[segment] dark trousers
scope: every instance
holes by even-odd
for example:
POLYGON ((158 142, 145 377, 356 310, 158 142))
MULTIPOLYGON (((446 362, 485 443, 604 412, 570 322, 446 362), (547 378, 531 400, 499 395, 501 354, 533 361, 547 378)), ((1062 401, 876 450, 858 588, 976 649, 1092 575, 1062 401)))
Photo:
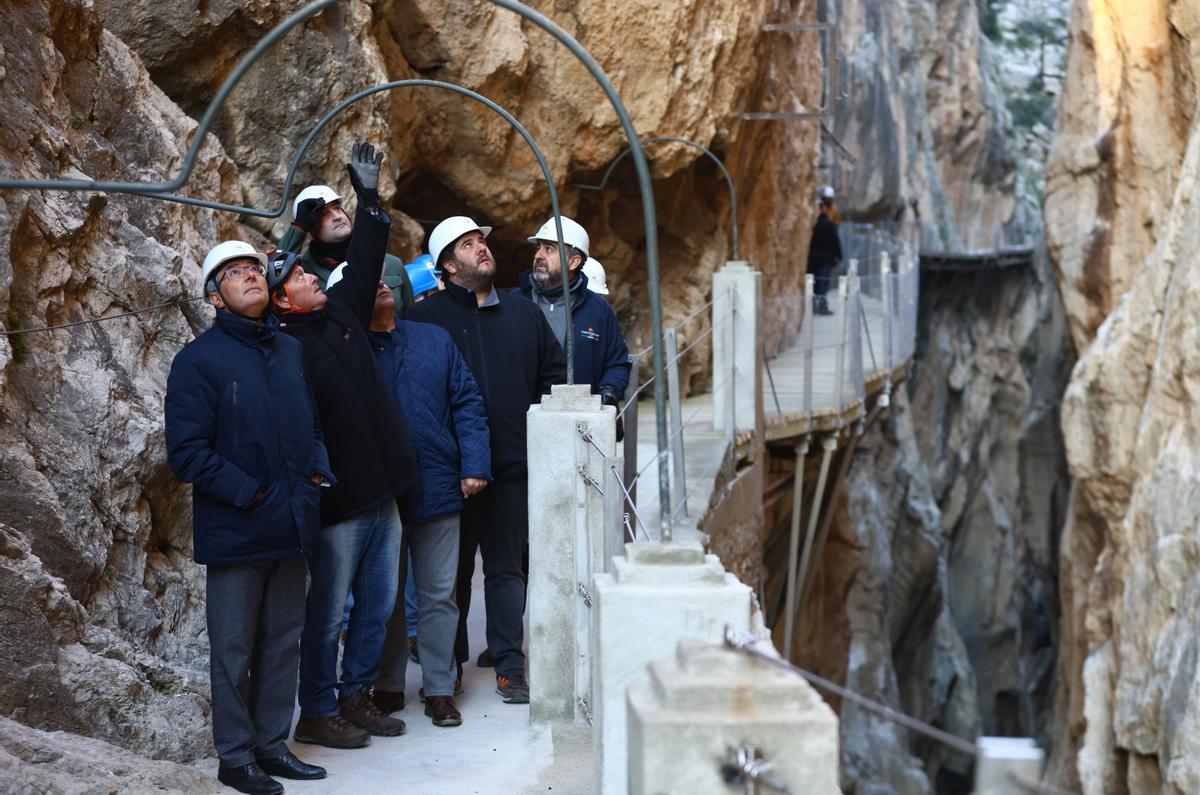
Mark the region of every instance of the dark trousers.
POLYGON ((834 263, 818 264, 811 268, 810 272, 814 274, 814 295, 824 297, 827 293, 831 285, 832 278, 832 274, 836 266, 835 262, 834 263))
POLYGON ((210 674, 214 744, 222 767, 239 767, 261 759, 273 758, 285 753, 296 699, 299 658, 299 639, 303 627, 306 580, 305 557, 298 555, 283 560, 258 562, 239 566, 207 566, 207 628, 210 645, 210 674))
POLYGON ((523 652, 523 620, 526 590, 525 558, 528 535, 527 479, 491 482, 483 491, 467 500, 462 512, 456 596, 459 612, 458 632, 455 645, 455 657, 460 674, 462 666, 469 658, 467 624, 476 549, 481 551, 485 584, 486 633, 487 645, 495 659, 495 669, 498 676, 525 675, 525 656, 523 652))

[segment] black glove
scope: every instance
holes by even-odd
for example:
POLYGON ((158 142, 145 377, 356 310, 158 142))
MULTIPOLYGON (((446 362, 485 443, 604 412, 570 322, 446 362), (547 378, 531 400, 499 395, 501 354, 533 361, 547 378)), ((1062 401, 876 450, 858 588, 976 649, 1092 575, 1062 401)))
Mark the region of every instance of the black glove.
POLYGON ((347 165, 352 185, 358 197, 360 205, 368 207, 375 207, 379 205, 378 187, 379 175, 383 158, 382 151, 377 156, 373 146, 366 142, 353 144, 351 158, 347 165))
POLYGON ((323 210, 326 202, 323 198, 311 198, 299 203, 293 225, 306 233, 311 233, 312 229, 316 226, 323 214, 323 210))
POLYGON ((616 441, 621 442, 624 436, 623 419, 620 413, 619 399, 614 392, 607 390, 601 392, 601 397, 602 405, 607 405, 612 406, 617 410, 616 427, 616 441))

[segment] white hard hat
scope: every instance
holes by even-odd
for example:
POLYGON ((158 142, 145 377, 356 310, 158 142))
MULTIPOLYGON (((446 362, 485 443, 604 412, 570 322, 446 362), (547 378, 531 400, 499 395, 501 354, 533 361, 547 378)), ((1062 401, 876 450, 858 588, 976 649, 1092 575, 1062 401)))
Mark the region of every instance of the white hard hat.
POLYGON ((251 244, 237 240, 223 242, 212 248, 205 257, 202 267, 201 280, 201 288, 206 294, 208 290, 208 282, 215 272, 226 262, 236 259, 249 258, 258 261, 265 269, 267 265, 267 259, 266 255, 256 250, 251 244))
POLYGON ((348 262, 343 261, 332 271, 327 279, 325 287, 325 292, 330 289, 343 278, 345 269, 348 267, 348 262))
MULTIPOLYGON (((582 226, 572 219, 560 216, 564 243, 582 251, 586 259, 589 252, 590 238, 582 226)), ((529 242, 547 241, 557 243, 558 239, 553 217, 542 225, 534 235, 528 238, 529 242)))
POLYGON ((331 187, 324 185, 312 185, 305 188, 298 194, 294 200, 292 210, 293 219, 295 219, 299 205, 303 201, 318 198, 323 199, 327 204, 337 202, 344 200, 331 187))
POLYGON ((430 234, 429 243, 429 252, 435 263, 439 262, 442 251, 447 247, 469 232, 478 231, 486 238, 492 232, 492 227, 477 225, 471 218, 464 216, 452 216, 439 223, 430 234))
POLYGON ((835 196, 835 192, 833 186, 825 186, 821 192, 821 197, 827 199, 833 199, 835 196))
POLYGON ((587 278, 588 282, 587 286, 589 290, 601 295, 608 295, 609 293, 606 282, 606 273, 602 264, 594 258, 588 257, 582 267, 582 271, 587 278))

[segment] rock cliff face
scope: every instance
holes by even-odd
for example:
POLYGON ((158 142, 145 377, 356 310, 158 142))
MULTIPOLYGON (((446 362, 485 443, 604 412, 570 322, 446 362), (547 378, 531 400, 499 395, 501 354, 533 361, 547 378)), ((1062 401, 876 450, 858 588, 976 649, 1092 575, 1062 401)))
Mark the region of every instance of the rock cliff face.
POLYGON ((1200 7, 1195 1, 1145 4, 1077 4, 1072 23, 1070 67, 1048 187, 1047 221, 1074 336, 1085 346, 1064 400, 1063 429, 1075 484, 1062 543, 1063 646, 1059 675, 1064 684, 1055 718, 1064 741, 1054 761, 1057 780, 1088 793, 1186 793, 1200 788, 1200 766, 1197 762, 1196 620, 1200 587, 1197 583, 1196 426, 1196 315, 1197 181, 1200 176, 1200 135, 1195 126, 1195 83, 1200 7))
MULTIPOLYGON (((159 759, 186 760, 210 753, 202 570, 190 562, 190 498, 165 465, 161 415, 164 384, 172 356, 210 321, 211 309, 195 302, 112 321, 0 339, 0 679, 0 713, 37 728, 86 734, 159 759)), ((565 209, 591 230, 594 254, 609 267, 615 302, 634 349, 644 346, 646 323, 641 208, 626 165, 602 193, 581 191, 625 145, 614 115, 585 71, 543 32, 488 4, 461 0, 346 0, 292 31, 235 89, 181 194, 271 209, 277 207, 292 149, 321 113, 356 90, 390 79, 424 76, 459 83, 492 97, 525 123, 550 161, 565 209)), ((203 108, 235 64, 270 27, 301 6, 298 2, 138 3, 20 0, 7 4, 0 36, 0 174, 162 181, 178 170, 203 108)), ((739 187, 743 256, 763 268, 773 289, 796 289, 811 221, 810 197, 815 187, 816 127, 740 123, 739 109, 782 99, 815 107, 816 53, 758 37, 767 19, 801 19, 806 4, 784 0, 671 4, 626 0, 575 4, 535 3, 589 46, 624 96, 640 133, 688 136, 725 156, 739 187)), ((0 316, 6 331, 72 322, 197 296, 200 258, 218 240, 239 236, 265 245, 290 219, 263 221, 118 194, 3 192, 0 200, 0 316)), ((495 241, 508 285, 530 255, 523 239, 550 213, 547 191, 522 142, 503 122, 463 99, 425 89, 397 91, 360 103, 330 123, 302 162, 296 185, 318 180, 347 188, 342 162, 353 138, 386 141, 389 173, 383 193, 394 211, 393 250, 408 259, 418 253, 432 220, 464 210, 497 225, 495 241)), ((729 204, 719 172, 688 147, 657 146, 654 157, 668 323, 703 304, 711 272, 728 257, 729 204)), ((708 354, 697 347, 695 372, 708 354)))

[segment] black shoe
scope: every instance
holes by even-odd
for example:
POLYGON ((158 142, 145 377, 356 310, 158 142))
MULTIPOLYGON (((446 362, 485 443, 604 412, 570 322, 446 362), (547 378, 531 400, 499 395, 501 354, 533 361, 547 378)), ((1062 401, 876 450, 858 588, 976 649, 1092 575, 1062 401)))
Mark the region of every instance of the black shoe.
POLYGON ((515 675, 510 677, 502 676, 497 677, 496 693, 501 696, 504 703, 519 704, 529 704, 529 687, 524 675, 515 675))
POLYGON ((375 689, 372 693, 372 700, 381 713, 388 715, 394 712, 401 711, 405 708, 405 696, 404 692, 381 690, 375 689))
POLYGON ((340 715, 324 717, 307 717, 302 715, 296 725, 293 738, 299 742, 341 749, 353 749, 367 746, 371 742, 369 733, 352 724, 344 717, 340 715))
MULTIPOLYGON (((461 677, 455 680, 453 690, 453 696, 459 696, 466 692, 464 686, 463 688, 461 677)), ((421 703, 427 703, 427 697, 423 688, 423 687, 419 689, 419 699, 421 703)))
POLYGON ((431 696, 425 703, 424 714, 431 718, 433 725, 440 727, 456 727, 462 724, 461 715, 452 698, 448 696, 431 696))
POLYGON ((493 668, 495 664, 495 660, 493 655, 489 649, 485 648, 478 656, 476 662, 478 668, 493 668))
POLYGON ((366 688, 362 688, 351 696, 338 702, 343 717, 355 726, 375 736, 399 736, 405 734, 406 726, 405 721, 385 716, 374 704, 366 688))
POLYGON ((418 646, 417 637, 415 636, 407 638, 407 643, 408 655, 411 661, 416 664, 420 664, 418 653, 418 646))
POLYGON ((258 759, 257 764, 267 774, 276 777, 295 780, 311 780, 324 779, 328 772, 322 767, 306 764, 289 751, 285 751, 281 756, 265 759, 258 759))
POLYGON ((217 778, 223 784, 233 788, 240 792, 252 795, 277 795, 284 792, 284 786, 269 776, 255 763, 250 763, 242 766, 229 768, 223 767, 219 768, 217 778))

